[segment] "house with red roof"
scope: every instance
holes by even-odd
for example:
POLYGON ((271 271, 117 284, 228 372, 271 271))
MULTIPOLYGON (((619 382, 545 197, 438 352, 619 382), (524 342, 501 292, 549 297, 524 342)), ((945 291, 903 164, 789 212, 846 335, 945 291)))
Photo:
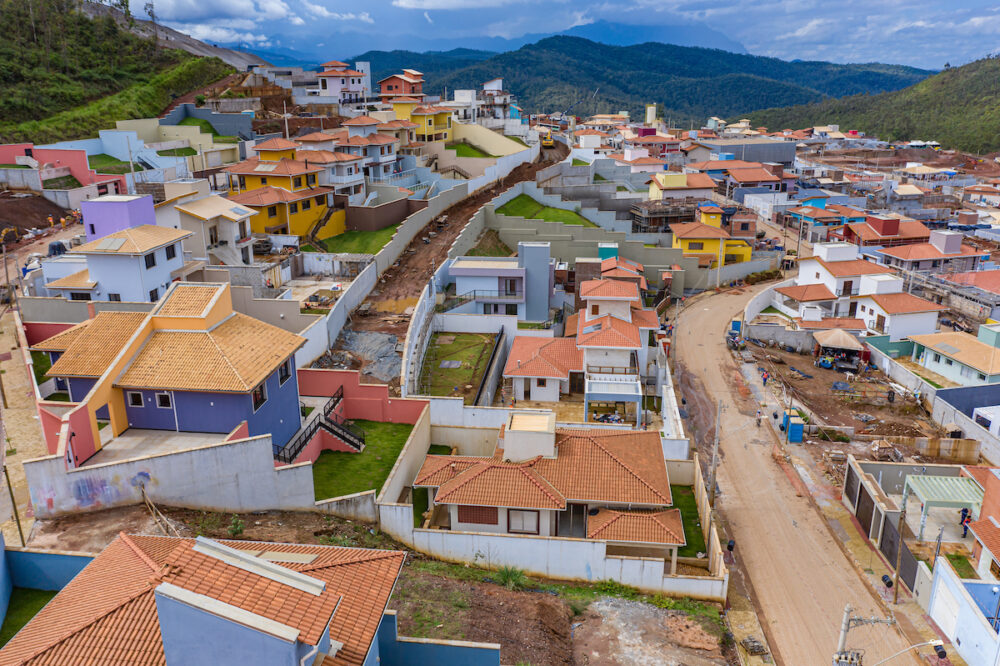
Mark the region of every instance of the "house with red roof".
POLYGON ((415 98, 421 101, 425 98, 422 88, 424 82, 423 73, 412 69, 403 69, 401 73, 388 76, 378 82, 379 88, 379 93, 384 100, 397 97, 408 97, 415 98))
MULTIPOLYGON (((863 247, 892 247, 929 242, 930 230, 918 220, 903 220, 895 217, 866 215, 863 222, 848 223, 841 227, 837 227, 829 229, 829 240, 834 241, 843 241, 863 247)), ((831 204, 827 206, 828 209, 841 208, 831 204)))
POLYGON ((371 78, 370 73, 367 69, 368 63, 356 63, 356 67, 352 68, 346 63, 338 61, 330 61, 322 65, 323 69, 316 74, 319 83, 318 94, 325 97, 335 97, 340 104, 361 102, 368 98, 371 91, 371 78))
POLYGON ((334 146, 336 151, 350 154, 361 159, 360 167, 369 178, 383 178, 390 175, 396 170, 397 152, 399 141, 394 134, 380 132, 377 127, 383 122, 366 114, 344 121, 341 125, 341 129, 332 132, 334 146))
POLYGON ((958 272, 975 271, 982 262, 989 261, 990 251, 980 250, 973 246, 963 243, 964 235, 960 232, 941 230, 930 231, 928 242, 886 248, 874 251, 879 263, 908 271, 925 273, 934 272, 958 272))

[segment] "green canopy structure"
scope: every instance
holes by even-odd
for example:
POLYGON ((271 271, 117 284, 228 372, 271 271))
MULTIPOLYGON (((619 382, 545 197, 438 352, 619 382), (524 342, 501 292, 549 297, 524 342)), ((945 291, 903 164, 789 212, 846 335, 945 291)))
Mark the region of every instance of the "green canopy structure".
POLYGON ((972 519, 976 521, 981 511, 983 496, 983 491, 975 480, 969 477, 953 476, 908 475, 904 483, 902 507, 905 511, 908 496, 912 493, 922 503, 920 526, 918 540, 922 540, 927 517, 927 511, 932 507, 940 507, 958 509, 966 507, 972 511, 972 519))

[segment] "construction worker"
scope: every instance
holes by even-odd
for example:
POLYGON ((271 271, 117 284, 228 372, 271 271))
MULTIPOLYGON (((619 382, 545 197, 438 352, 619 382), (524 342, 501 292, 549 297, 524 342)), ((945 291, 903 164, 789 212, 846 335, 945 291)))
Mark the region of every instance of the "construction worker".
POLYGON ((47 216, 47 220, 49 227, 52 227, 54 223, 54 219, 52 215, 47 216))
POLYGON ((963 532, 962 536, 963 538, 967 537, 969 526, 971 522, 971 516, 966 515, 962 522, 963 532))

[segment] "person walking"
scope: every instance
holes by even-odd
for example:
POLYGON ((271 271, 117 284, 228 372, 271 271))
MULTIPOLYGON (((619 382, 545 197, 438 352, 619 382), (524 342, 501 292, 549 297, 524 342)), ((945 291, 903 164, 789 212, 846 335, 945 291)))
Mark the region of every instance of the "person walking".
POLYGON ((758 409, 756 413, 756 423, 757 427, 760 427, 762 418, 762 413, 760 409, 758 409))
POLYGON ((970 512, 969 508, 963 507, 960 512, 960 520, 959 524, 962 525, 964 524, 966 519, 970 512))
POLYGON ((962 536, 963 538, 967 537, 968 532, 971 521, 971 517, 967 515, 962 522, 963 532, 962 536))

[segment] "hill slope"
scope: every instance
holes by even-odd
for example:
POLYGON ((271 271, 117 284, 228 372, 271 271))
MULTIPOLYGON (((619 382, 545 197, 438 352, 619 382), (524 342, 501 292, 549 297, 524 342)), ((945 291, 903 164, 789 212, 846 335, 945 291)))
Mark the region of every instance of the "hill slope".
POLYGON ((448 51, 431 51, 420 53, 404 50, 382 51, 371 51, 349 58, 347 62, 367 61, 371 64, 372 82, 375 86, 378 81, 405 68, 414 69, 423 73, 427 77, 439 77, 459 69, 490 59, 499 54, 490 51, 459 48, 448 51))
POLYGON ((829 97, 896 90, 925 78, 930 72, 909 67, 878 64, 841 65, 823 62, 785 61, 718 50, 653 43, 622 47, 601 44, 574 37, 554 37, 453 70, 428 71, 426 91, 433 93, 459 88, 472 88, 493 77, 504 76, 506 87, 518 95, 523 107, 531 111, 560 112, 578 100, 585 99, 572 111, 578 115, 627 109, 636 113, 648 102, 662 103, 666 115, 677 120, 703 122, 707 116, 732 114, 779 105, 804 104, 829 97))
POLYGON ((984 59, 956 68, 946 70, 902 90, 875 95, 860 95, 813 104, 757 111, 748 115, 755 123, 774 129, 797 128, 834 123, 845 129, 859 129, 888 140, 936 140, 944 146, 981 153, 1000 150, 1000 59, 984 59))

